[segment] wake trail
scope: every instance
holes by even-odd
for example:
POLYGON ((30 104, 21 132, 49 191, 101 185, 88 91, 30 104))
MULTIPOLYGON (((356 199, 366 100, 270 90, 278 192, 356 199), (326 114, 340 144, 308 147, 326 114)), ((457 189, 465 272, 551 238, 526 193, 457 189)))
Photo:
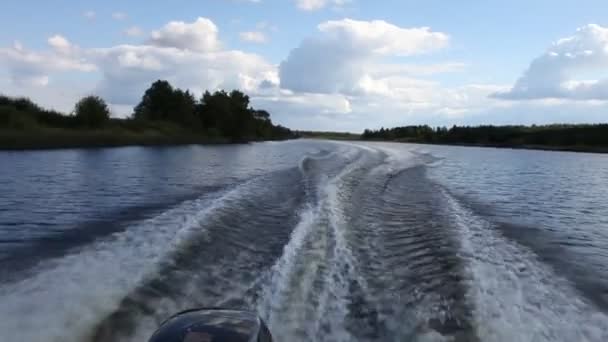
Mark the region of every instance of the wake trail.
POLYGON ((263 316, 267 319, 272 330, 278 340, 307 341, 352 341, 352 335, 347 331, 345 322, 348 311, 347 298, 351 281, 356 275, 349 248, 344 237, 344 221, 340 206, 343 199, 340 192, 344 190, 343 178, 361 166, 361 150, 349 148, 344 153, 322 158, 306 157, 301 164, 301 169, 305 176, 305 181, 308 185, 309 197, 313 201, 306 210, 302 212, 300 222, 293 232, 289 242, 285 247, 282 256, 272 268, 269 280, 263 291, 263 296, 258 306, 263 316))
POLYGON ((539 261, 535 254, 524 247, 503 237, 490 222, 476 215, 446 191, 442 190, 446 210, 460 234, 461 244, 461 257, 466 260, 469 286, 468 296, 474 307, 475 328, 483 341, 608 341, 608 316, 597 310, 580 295, 568 281, 546 265, 539 261))
POLYGON ((25 341, 87 341, 90 337, 91 330, 101 318, 113 311, 123 297, 127 293, 146 277, 153 277, 157 274, 159 261, 170 251, 187 240, 187 236, 193 233, 201 222, 208 214, 222 205, 222 201, 237 195, 239 190, 234 190, 214 198, 203 198, 187 202, 156 217, 146 220, 122 233, 115 234, 108 238, 88 246, 60 259, 47 261, 38 265, 37 273, 32 276, 14 283, 4 284, 0 289, 0 315, 5 318, 0 321, 0 327, 6 340, 25 341))

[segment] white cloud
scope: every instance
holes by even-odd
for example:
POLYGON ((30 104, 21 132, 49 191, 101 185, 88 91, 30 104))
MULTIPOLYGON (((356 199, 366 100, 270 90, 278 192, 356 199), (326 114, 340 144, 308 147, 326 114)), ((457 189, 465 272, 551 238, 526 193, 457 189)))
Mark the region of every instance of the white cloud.
POLYGON ((95 19, 96 17, 96 12, 91 10, 88 10, 82 13, 83 17, 91 21, 95 19))
POLYGON ((13 47, 5 48, 0 48, 0 68, 6 68, 15 84, 26 84, 40 86, 44 86, 49 85, 50 75, 57 72, 73 71, 90 72, 96 69, 95 65, 83 59, 80 55, 78 47, 73 46, 67 39, 59 35, 49 37, 48 42, 52 50, 45 52, 39 52, 31 51, 22 46, 19 42, 16 42, 13 47))
POLYGON ((258 55, 245 53, 241 51, 223 50, 218 37, 218 29, 210 19, 198 18, 194 23, 170 22, 159 30, 153 32, 150 40, 145 45, 124 45, 90 50, 89 55, 99 67, 104 76, 97 90, 113 104, 135 104, 151 82, 157 79, 166 79, 178 87, 187 88, 198 94, 207 89, 212 90, 222 88, 228 89, 237 88, 254 93, 262 82, 278 83, 276 68, 258 55))
POLYGON ((352 92, 356 90, 360 81, 370 76, 369 71, 374 68, 379 69, 379 59, 388 56, 405 56, 425 53, 446 47, 449 41, 448 35, 440 32, 434 32, 427 28, 401 28, 383 21, 359 21, 348 19, 338 21, 329 21, 319 25, 320 36, 304 40, 299 47, 291 51, 288 57, 280 66, 281 86, 295 91, 324 93, 341 92, 352 92))
MULTIPOLYGON (((580 30, 574 37, 557 42, 544 56, 572 62, 565 69, 563 61, 545 70, 569 77, 556 78, 562 89, 578 95, 535 99, 517 102, 493 98, 489 95, 514 93, 510 86, 482 84, 447 86, 441 83, 439 74, 464 71, 474 67, 463 63, 449 61, 432 63, 414 62, 408 56, 430 53, 445 48, 449 42, 449 35, 426 28, 402 28, 383 21, 358 21, 347 19, 322 23, 314 36, 301 42, 280 65, 274 65, 259 55, 223 48, 216 25, 210 19, 200 18, 192 22, 173 21, 156 30, 142 43, 83 49, 62 35, 48 37, 48 48, 34 52, 16 41, 13 47, 0 48, 0 86, 6 94, 30 96, 43 105, 69 111, 78 97, 91 92, 103 96, 118 115, 128 114, 150 84, 157 79, 166 79, 177 87, 186 88, 198 95, 205 90, 240 88, 251 95, 253 106, 270 110, 274 121, 298 129, 314 129, 359 131, 367 127, 373 128, 412 124, 448 125, 454 124, 505 123, 589 122, 599 121, 608 109, 608 100, 598 95, 593 100, 579 101, 592 90, 597 91, 604 81, 599 77, 570 77, 570 70, 596 71, 604 63, 601 27, 590 26, 580 30), (55 76, 65 73, 92 72, 92 76, 84 78, 55 76)), ((260 22, 252 32, 268 33, 272 25, 260 22)), ((141 29, 133 27, 124 32, 131 36, 143 35, 141 29)), ((534 63, 527 75, 543 75, 534 63)))
POLYGON ((64 54, 69 53, 72 49, 73 48, 70 42, 64 37, 60 35, 54 35, 47 40, 48 44, 56 51, 64 54))
POLYGON ((30 98, 38 104, 45 108, 57 110, 67 113, 73 109, 76 101, 84 96, 89 95, 93 85, 89 82, 81 80, 69 80, 53 81, 52 86, 47 86, 34 82, 23 82, 15 83, 11 80, 4 80, 0 76, 0 87, 3 95, 18 97, 26 96, 30 98))
POLYGON ((225 51, 201 52, 168 47, 161 47, 146 45, 122 45, 109 48, 99 49, 90 52, 103 74, 103 78, 97 90, 113 104, 135 104, 152 81, 159 79, 166 79, 176 86, 189 89, 198 94, 207 89, 231 89, 238 88, 248 92, 254 92, 262 81, 276 78, 275 68, 259 56, 238 51, 225 51))
MULTIPOLYGON (((403 29, 387 24, 377 25, 389 31, 399 31, 399 39, 413 39, 419 42, 395 45, 378 32, 360 32, 359 28, 367 25, 355 21, 331 22, 320 25, 319 36, 303 43, 299 49, 307 50, 304 56, 311 55, 318 59, 301 58, 301 79, 319 80, 318 84, 307 84, 309 89, 287 89, 284 70, 255 54, 222 49, 217 27, 208 19, 200 18, 193 23, 173 22, 154 32, 151 39, 140 45, 121 45, 104 48, 80 49, 63 36, 54 36, 49 39, 50 52, 29 52, 19 45, 10 50, 22 53, 12 58, 13 62, 28 60, 21 55, 34 54, 38 63, 29 63, 29 69, 40 68, 39 72, 26 73, 15 64, 14 75, 19 75, 21 82, 31 84, 46 84, 50 81, 44 77, 58 70, 86 71, 97 70, 100 78, 94 92, 104 97, 116 111, 123 111, 139 101, 144 90, 156 79, 166 79, 177 87, 191 89, 196 95, 206 90, 239 88, 252 95, 253 105, 269 109, 277 121, 297 128, 360 129, 372 122, 399 124, 404 115, 426 112, 442 112, 446 115, 455 115, 468 111, 466 96, 457 95, 465 90, 445 90, 436 82, 415 79, 411 76, 461 70, 464 66, 458 62, 433 65, 394 64, 382 63, 378 58, 403 54, 425 53, 433 49, 426 41, 418 39, 418 35, 428 36, 430 40, 445 36, 426 29, 403 29), (328 65, 328 69, 320 70, 320 65, 328 65), (322 56, 330 56, 335 59, 328 61, 322 56)), ((286 61, 300 63, 293 55, 286 61)), ((446 44, 439 42, 437 49, 446 44)))
POLYGON ((214 51, 220 49, 220 43, 218 37, 218 28, 211 20, 199 17, 194 23, 188 23, 181 21, 172 21, 159 30, 152 32, 150 43, 160 47, 172 47, 180 49, 203 52, 214 51))
POLYGON ((139 101, 144 90, 156 79, 166 79, 176 86, 189 89, 199 94, 206 90, 239 88, 249 93, 255 93, 262 83, 274 85, 279 83, 276 67, 260 56, 239 51, 223 50, 217 38, 218 29, 209 19, 200 18, 192 23, 172 22, 155 32, 147 43, 140 45, 121 45, 102 48, 82 49, 69 42, 64 36, 56 35, 48 39, 50 50, 40 52, 27 50, 18 42, 13 47, 0 49, 0 75, 4 68, 11 77, 12 88, 37 85, 48 85, 54 74, 61 72, 86 72, 97 71, 96 75, 99 79, 95 92, 104 97, 113 105, 134 105, 139 101))
POLYGON ((431 31, 429 27, 411 28, 402 28, 382 20, 366 21, 360 21, 349 19, 345 19, 337 21, 330 21, 320 24, 318 28, 331 42, 340 43, 346 48, 383 55, 388 55, 407 56, 424 53, 440 49, 446 47, 449 41, 449 36, 444 33, 431 31), (345 45, 350 43, 350 47, 345 45))
POLYGON ((398 63, 372 64, 366 66, 366 70, 372 75, 376 77, 383 77, 397 74, 398 75, 402 74, 406 75, 427 76, 437 74, 446 73, 461 72, 465 71, 468 66, 467 64, 458 62, 445 62, 447 63, 425 64, 398 63))
POLYGON ((140 27, 136 26, 132 26, 130 27, 129 27, 123 31, 124 34, 130 37, 139 37, 143 35, 144 33, 142 29, 140 27))
POLYGON ((605 71, 608 67, 608 29, 594 24, 589 24, 578 29, 574 35, 557 41, 550 46, 545 53, 534 60, 526 71, 509 91, 493 94, 498 98, 514 100, 523 100, 549 98, 557 98, 577 100, 608 100, 608 78, 597 78, 606 76, 605 71), (593 79, 585 79, 590 76, 593 79))
POLYGON ((300 10, 307 11, 314 11, 322 9, 327 6, 332 5, 339 7, 349 2, 349 0, 296 0, 296 5, 300 10))
POLYGON ((263 32, 259 31, 248 31, 246 32, 241 32, 239 36, 242 41, 256 43, 265 43, 267 42, 267 38, 265 34, 263 32))
POLYGON ((112 13, 112 18, 116 20, 123 20, 127 19, 128 15, 124 12, 121 12, 120 11, 112 13))
POLYGON ((309 129, 327 129, 360 131, 366 127, 373 127, 428 123, 454 122, 508 105, 501 101, 490 99, 489 94, 507 89, 505 86, 480 84, 445 88, 439 81, 419 78, 449 72, 461 72, 468 66, 464 63, 450 62, 431 64, 408 64, 404 58, 415 55, 428 53, 445 48, 449 42, 449 37, 446 33, 435 32, 428 28, 402 28, 383 21, 358 21, 346 19, 340 21, 329 21, 319 25, 319 34, 302 42, 280 66, 280 86, 290 91, 287 95, 269 97, 272 101, 254 98, 264 106, 274 109, 280 118, 285 116, 294 127, 309 129), (345 102, 348 106, 339 106, 345 102))

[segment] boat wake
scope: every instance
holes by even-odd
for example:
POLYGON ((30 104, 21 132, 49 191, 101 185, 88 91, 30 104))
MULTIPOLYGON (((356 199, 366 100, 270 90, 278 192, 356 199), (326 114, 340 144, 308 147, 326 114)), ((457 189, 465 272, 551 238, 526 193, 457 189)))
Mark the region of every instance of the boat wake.
POLYGON ((188 308, 217 306, 255 310, 266 321, 278 341, 608 341, 608 317, 582 297, 568 281, 537 259, 532 251, 501 235, 490 220, 477 213, 425 173, 440 160, 424 152, 377 145, 336 144, 330 149, 308 154, 295 166, 254 177, 230 188, 220 188, 166 209, 159 215, 132 224, 126 229, 71 250, 68 254, 41 262, 19 280, 0 284, 0 330, 7 341, 144 341, 168 315, 188 308))

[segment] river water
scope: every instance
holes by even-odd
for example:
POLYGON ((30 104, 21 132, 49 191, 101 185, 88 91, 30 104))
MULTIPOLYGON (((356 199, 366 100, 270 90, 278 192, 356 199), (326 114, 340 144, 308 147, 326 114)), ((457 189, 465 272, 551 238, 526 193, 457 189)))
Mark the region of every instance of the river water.
POLYGON ((17 152, 0 152, 0 335, 2 341, 146 341, 161 321, 179 310, 196 307, 225 307, 255 310, 266 321, 277 341, 608 341, 608 155, 379 143, 340 143, 304 140, 233 146, 137 147, 106 149, 17 152))

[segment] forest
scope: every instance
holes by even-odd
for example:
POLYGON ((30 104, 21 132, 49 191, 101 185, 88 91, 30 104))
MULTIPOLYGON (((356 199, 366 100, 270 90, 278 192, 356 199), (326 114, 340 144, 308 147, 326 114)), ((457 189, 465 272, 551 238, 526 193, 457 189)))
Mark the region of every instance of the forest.
POLYGON ((405 142, 466 145, 492 146, 499 147, 516 147, 539 148, 569 150, 608 151, 608 124, 581 124, 577 125, 555 124, 556 125, 510 126, 495 126, 489 125, 472 127, 468 126, 438 127, 434 128, 426 125, 397 127, 386 129, 372 130, 366 129, 360 137, 364 140, 398 141, 405 142))
POLYGON ((249 96, 238 90, 229 91, 219 90, 212 93, 207 91, 198 99, 190 92, 173 87, 168 81, 158 80, 147 89, 129 117, 125 118, 112 117, 108 104, 100 97, 92 95, 84 97, 76 103, 72 112, 67 114, 43 108, 27 98, 16 98, 0 95, 0 148, 11 149, 72 147, 93 147, 135 145, 149 145, 209 143, 238 143, 265 140, 279 140, 292 138, 296 135, 287 128, 273 124, 268 111, 251 108, 249 96))

